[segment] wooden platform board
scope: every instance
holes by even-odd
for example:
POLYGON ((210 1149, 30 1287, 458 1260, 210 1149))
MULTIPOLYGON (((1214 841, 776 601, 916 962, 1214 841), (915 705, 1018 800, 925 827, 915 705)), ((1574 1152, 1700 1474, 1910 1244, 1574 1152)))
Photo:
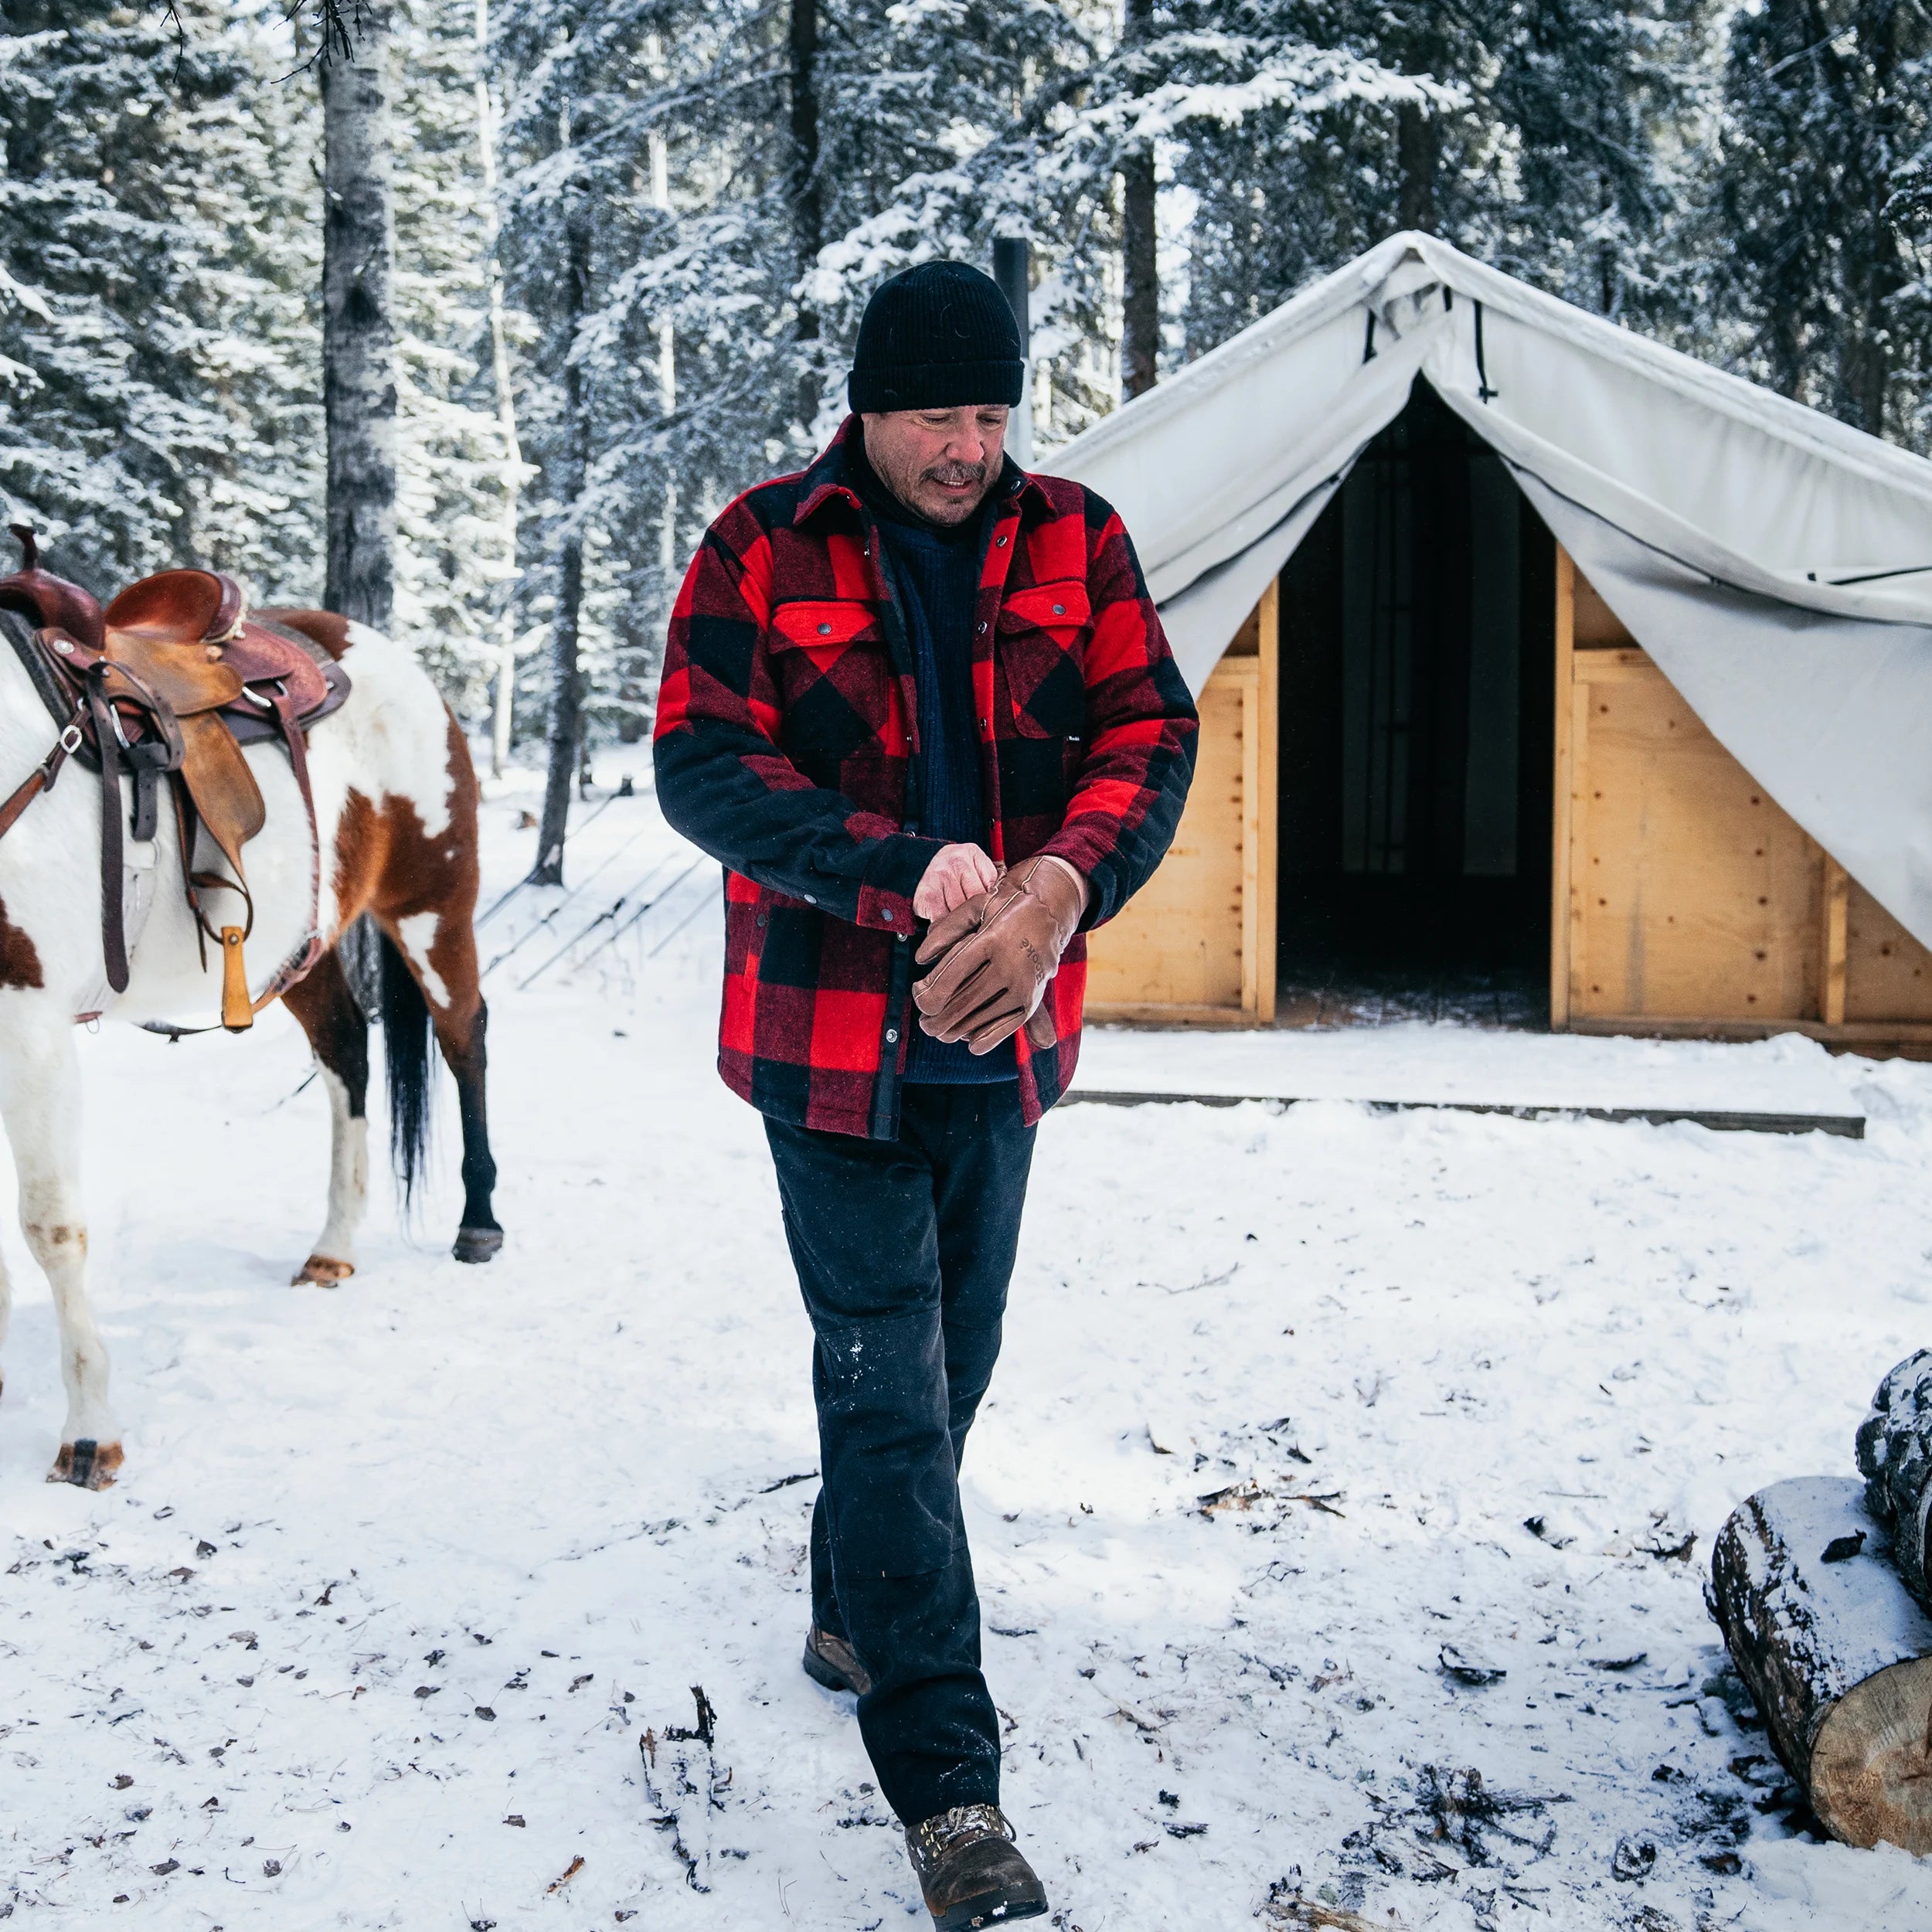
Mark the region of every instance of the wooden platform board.
MULTIPOLYGON (((1852 1139, 1863 1139, 1866 1121, 1862 1115, 1738 1111, 1689 1108, 1538 1106, 1469 1101, 1367 1100, 1355 1103, 1376 1113, 1446 1111, 1536 1121, 1587 1119, 1613 1123, 1692 1124, 1714 1131, 1746 1131, 1787 1135, 1817 1132, 1852 1139)), ((1075 1087, 1062 1097, 1060 1106, 1083 1103, 1121 1107, 1187 1104, 1220 1108, 1259 1103, 1281 1109, 1308 1103, 1301 1097, 1286 1095, 1097 1090, 1075 1087)))

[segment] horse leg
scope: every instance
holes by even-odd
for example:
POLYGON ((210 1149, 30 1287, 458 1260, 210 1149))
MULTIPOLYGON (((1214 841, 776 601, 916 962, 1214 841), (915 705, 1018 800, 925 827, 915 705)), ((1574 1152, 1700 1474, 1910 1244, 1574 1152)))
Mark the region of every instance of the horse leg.
POLYGON ((30 1250, 49 1281, 56 1316, 68 1410, 60 1449, 48 1479, 95 1489, 109 1487, 124 1457, 119 1430, 108 1401, 108 1357, 94 1318, 87 1287, 87 1232, 80 1189, 80 1079, 69 1023, 9 1029, 0 1046, 0 1107, 17 1168, 22 1229, 30 1250))
POLYGON ((503 1233, 492 1209, 497 1169, 489 1145, 487 1119, 487 1007, 482 997, 473 928, 468 913, 459 918, 424 913, 394 920, 378 917, 384 931, 400 953, 428 1008, 437 1039, 457 1083, 463 1144, 461 1171, 466 1199, 453 1253, 460 1260, 478 1264, 490 1260, 502 1247, 503 1233))
POLYGON ((283 998, 308 1037, 330 1104, 332 1131, 331 1168, 326 1223, 294 1282, 330 1286, 354 1274, 355 1236, 366 1209, 368 1185, 368 1128, 366 1106, 369 1063, 367 1020, 354 997, 336 953, 328 953, 283 998))
POLYGON ((464 1149, 461 1166, 466 1202, 453 1253, 461 1261, 486 1262, 502 1248, 504 1234, 493 1213, 493 1193, 498 1173, 488 1141, 486 1104, 487 1008, 479 993, 466 1025, 434 1013, 440 1046, 456 1080, 464 1149))

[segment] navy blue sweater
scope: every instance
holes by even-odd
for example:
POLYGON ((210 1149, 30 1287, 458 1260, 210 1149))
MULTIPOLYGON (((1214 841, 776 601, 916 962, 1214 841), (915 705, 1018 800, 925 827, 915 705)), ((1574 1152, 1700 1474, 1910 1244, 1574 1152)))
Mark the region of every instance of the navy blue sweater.
MULTIPOLYGON (((989 838, 971 686, 971 624, 985 539, 983 513, 951 529, 913 517, 872 474, 862 478, 864 493, 874 510, 884 552, 915 658, 920 741, 918 766, 920 830, 923 835, 988 847, 989 838)), ((1015 1049, 1009 1040, 983 1058, 972 1055, 963 1043, 941 1043, 925 1033, 915 1019, 910 1032, 905 1077, 910 1082, 957 1084, 988 1083, 1018 1077, 1015 1049)))

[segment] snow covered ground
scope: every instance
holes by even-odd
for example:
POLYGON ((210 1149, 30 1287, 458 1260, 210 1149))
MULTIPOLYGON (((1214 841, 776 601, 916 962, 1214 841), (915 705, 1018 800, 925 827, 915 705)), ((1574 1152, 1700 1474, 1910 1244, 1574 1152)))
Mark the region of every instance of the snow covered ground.
MULTIPOLYGON (((808 1343, 757 1122, 711 1072, 718 947, 716 890, 639 797, 606 808, 572 848, 573 899, 522 893, 490 922, 493 1104, 507 1250, 487 1269, 455 1264, 454 1110, 445 1100, 437 1185, 413 1230, 379 1188, 359 1275, 335 1292, 287 1285, 322 1219, 326 1115, 291 1023, 170 1047, 125 1029, 87 1039, 93 1253, 129 1455, 121 1485, 100 1496, 42 1485, 61 1415, 46 1296, 11 1226, 0 1242, 21 1285, 0 1420, 0 1917, 149 1928, 914 1927, 925 1921, 842 1700, 799 1673, 813 1438, 808 1343), (620 898, 614 915, 525 986, 542 961, 620 898)), ((1319 1902, 1378 1927, 1903 1927, 1932 1923, 1932 1870, 1795 1832, 1764 1734, 1733 1718, 1699 1590, 1713 1534, 1743 1495, 1784 1475, 1849 1472, 1852 1430, 1876 1381, 1926 1336, 1932 1287, 1932 1068, 1828 1060, 1814 1049, 1579 1044, 1605 1089, 1690 1090, 1719 1108, 1802 1088, 1870 1120, 1864 1141, 1309 1105, 1063 1109, 1043 1128, 1003 1359, 964 1471, 992 1688, 1007 1721, 1006 1801, 1067 1929, 1333 1923, 1297 1907, 1319 1902)), ((1390 1097, 1395 1073, 1475 1093, 1523 1045, 1489 1033, 1423 1030, 1301 1044, 1390 1097)), ((1097 1037, 1094 1066, 1152 1055, 1177 1079, 1238 1043, 1097 1037)), ((486 807, 495 886, 528 861, 520 779, 486 807)))

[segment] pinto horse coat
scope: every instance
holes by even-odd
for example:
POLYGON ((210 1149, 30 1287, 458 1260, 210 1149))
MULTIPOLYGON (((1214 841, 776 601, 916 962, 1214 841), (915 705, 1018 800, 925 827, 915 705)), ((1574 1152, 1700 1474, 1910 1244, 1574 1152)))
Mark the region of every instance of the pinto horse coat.
MULTIPOLYGON (((245 750, 266 805, 266 823, 248 849, 256 925, 248 947, 255 995, 308 939, 312 904, 325 951, 284 998, 310 1039, 330 1100, 332 1147, 326 1220, 296 1281, 331 1284, 352 1274, 367 1188, 368 1028, 335 947, 355 920, 368 913, 383 934, 383 1002, 393 1156, 406 1192, 420 1163, 431 1076, 427 1041, 432 1029, 458 1084, 465 1203, 455 1250, 460 1260, 485 1260, 500 1245, 485 1106, 485 1026, 472 926, 478 883, 477 783, 462 733, 426 675, 406 648, 372 630, 321 612, 281 611, 260 615, 313 639, 339 662, 353 686, 342 708, 313 726, 307 740, 321 875, 318 889, 306 814, 286 750, 270 742, 245 750)), ((109 1400, 107 1359, 90 1304, 86 1216, 79 1181, 81 1094, 73 1026, 87 1015, 198 1029, 213 1024, 220 1008, 221 957, 203 948, 186 896, 178 826, 165 812, 154 841, 127 844, 124 901, 131 960, 126 991, 112 992, 104 968, 99 872, 101 800, 98 784, 78 775, 36 799, 0 842, 0 1116, 15 1158, 23 1235, 52 1287, 69 1410, 50 1479, 105 1487, 123 1458, 121 1434, 109 1400)), ((55 730, 12 642, 0 649, 0 791, 17 784, 46 756, 55 730)), ((0 1270, 0 1340, 4 1340, 11 1286, 0 1270)), ((201 844, 194 869, 209 870, 213 849, 201 844)), ((0 608, 0 624, 26 626, 24 617, 0 608)))

